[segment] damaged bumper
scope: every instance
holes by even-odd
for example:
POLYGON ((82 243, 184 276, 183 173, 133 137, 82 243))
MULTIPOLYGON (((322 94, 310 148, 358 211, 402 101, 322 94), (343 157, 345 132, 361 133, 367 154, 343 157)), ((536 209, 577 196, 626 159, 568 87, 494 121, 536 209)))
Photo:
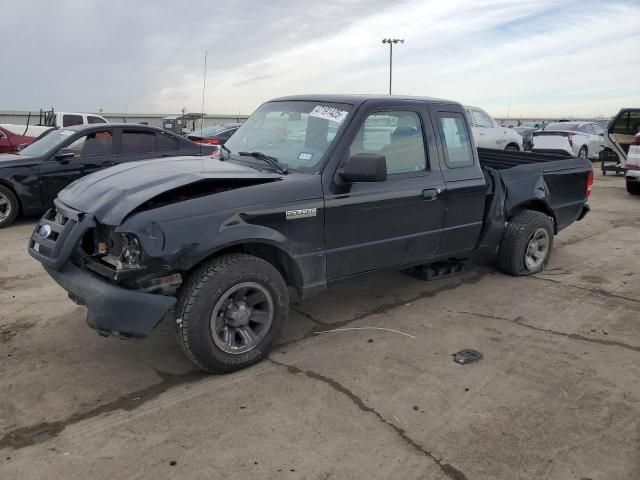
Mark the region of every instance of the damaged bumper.
POLYGON ((585 203, 577 219, 575 220, 580 221, 590 212, 590 208, 589 204, 585 203))
POLYGON ((44 268, 53 279, 68 292, 71 299, 79 304, 88 306, 87 323, 104 335, 116 335, 130 337, 143 337, 149 334, 173 308, 177 298, 161 295, 148 293, 117 287, 94 274, 73 264, 69 261, 62 269, 56 270, 44 264, 44 268))

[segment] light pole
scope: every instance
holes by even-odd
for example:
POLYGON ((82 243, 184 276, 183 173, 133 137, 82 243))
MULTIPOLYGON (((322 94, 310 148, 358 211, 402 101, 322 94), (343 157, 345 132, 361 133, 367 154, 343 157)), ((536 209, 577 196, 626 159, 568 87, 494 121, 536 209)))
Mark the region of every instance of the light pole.
POLYGON ((388 43, 390 48, 389 65, 389 96, 392 92, 392 62, 393 48, 393 44, 404 43, 404 39, 386 38, 382 40, 382 44, 388 43))

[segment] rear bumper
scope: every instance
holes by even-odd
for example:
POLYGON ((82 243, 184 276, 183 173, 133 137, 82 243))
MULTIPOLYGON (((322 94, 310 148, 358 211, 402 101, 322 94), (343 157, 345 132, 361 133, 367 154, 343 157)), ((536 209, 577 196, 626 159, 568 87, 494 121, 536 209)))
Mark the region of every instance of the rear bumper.
POLYGON ((626 178, 627 182, 634 183, 640 182, 640 170, 627 170, 626 173, 626 178))
POLYGON ((79 304, 88 306, 87 323, 102 334, 111 335, 119 335, 129 337, 143 337, 148 335, 172 309, 176 302, 177 298, 131 290, 115 286, 92 273, 69 262, 58 271, 45 263, 44 267, 48 274, 63 288, 69 293, 70 298, 79 304))
POLYGON ((590 212, 590 208, 589 204, 585 203, 576 221, 580 221, 581 220, 590 212))

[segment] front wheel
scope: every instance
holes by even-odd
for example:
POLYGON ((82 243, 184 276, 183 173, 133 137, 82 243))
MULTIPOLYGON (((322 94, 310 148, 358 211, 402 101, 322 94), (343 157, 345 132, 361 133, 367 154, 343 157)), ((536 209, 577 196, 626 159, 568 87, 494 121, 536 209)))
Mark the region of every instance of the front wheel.
POLYGON ((514 276, 530 275, 541 272, 549 261, 552 248, 554 235, 553 226, 553 220, 547 215, 538 211, 524 210, 511 219, 507 225, 499 247, 499 264, 501 271, 514 276))
POLYGON ((505 148, 505 150, 510 151, 519 151, 520 149, 518 145, 516 144, 510 143, 512 144, 508 144, 505 148))
POLYGON ((13 223, 18 214, 19 208, 18 200, 11 190, 0 184, 0 228, 6 227, 13 223))
POLYGON ((186 355, 199 367, 212 373, 227 373, 246 367, 260 360, 268 354, 288 314, 289 302, 286 283, 276 268, 266 261, 254 256, 243 254, 229 254, 215 258, 194 272, 189 278, 179 297, 175 328, 177 339, 186 355))

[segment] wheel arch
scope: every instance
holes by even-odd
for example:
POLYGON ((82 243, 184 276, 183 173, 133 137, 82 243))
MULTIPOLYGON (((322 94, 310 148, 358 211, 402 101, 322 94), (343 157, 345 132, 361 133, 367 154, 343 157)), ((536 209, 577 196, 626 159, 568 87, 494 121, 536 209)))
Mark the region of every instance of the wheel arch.
POLYGON ((551 208, 547 203, 540 199, 532 199, 521 203, 513 207, 508 213, 506 217, 507 221, 509 221, 519 213, 525 210, 531 210, 540 212, 545 214, 552 218, 553 222, 554 234, 558 234, 558 229, 556 216, 551 208))
POLYGON ((19 215, 23 214, 24 210, 24 206, 23 206, 21 197, 20 196, 14 186, 8 181, 4 179, 0 179, 0 185, 10 190, 16 198, 18 203, 18 213, 19 215))
POLYGON ((293 287, 299 292, 303 289, 304 282, 301 268, 291 254, 282 247, 263 239, 247 239, 218 247, 210 252, 201 260, 189 269, 190 273, 204 263, 211 260, 212 258, 231 253, 245 253, 262 259, 268 262, 277 269, 284 279, 286 284, 293 287))

